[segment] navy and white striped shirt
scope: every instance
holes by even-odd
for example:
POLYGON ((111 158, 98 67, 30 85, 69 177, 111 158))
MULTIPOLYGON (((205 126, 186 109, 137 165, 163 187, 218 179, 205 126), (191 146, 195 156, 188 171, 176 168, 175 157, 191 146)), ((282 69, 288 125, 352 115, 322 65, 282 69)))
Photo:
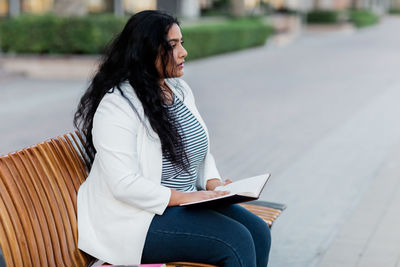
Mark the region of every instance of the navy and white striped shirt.
POLYGON ((181 100, 174 95, 174 100, 173 104, 167 107, 175 122, 179 125, 178 130, 183 139, 184 147, 188 159, 189 173, 183 170, 179 170, 168 160, 163 155, 162 174, 161 184, 170 188, 181 191, 196 191, 196 181, 198 173, 198 169, 205 157, 208 149, 208 141, 205 130, 195 117, 187 108, 181 100))

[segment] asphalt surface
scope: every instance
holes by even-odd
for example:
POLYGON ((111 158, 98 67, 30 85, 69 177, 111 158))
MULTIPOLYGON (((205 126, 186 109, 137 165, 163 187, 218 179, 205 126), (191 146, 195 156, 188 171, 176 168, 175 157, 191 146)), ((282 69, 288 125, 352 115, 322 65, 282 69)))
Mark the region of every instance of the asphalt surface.
MULTIPOLYGON (((271 267, 302 266, 326 266, 324 259, 328 252, 337 257, 332 246, 351 218, 363 204, 366 196, 383 175, 397 175, 397 169, 387 169, 387 162, 397 162, 400 156, 397 152, 400 144, 399 102, 400 96, 400 35, 396 34, 400 26, 400 18, 390 17, 377 26, 353 32, 307 33, 293 42, 284 46, 270 44, 263 47, 191 62, 186 65, 184 78, 193 89, 199 109, 209 128, 211 139, 211 149, 223 176, 234 180, 270 171, 272 177, 262 195, 262 199, 288 204, 288 208, 277 221, 273 228, 273 242, 270 260, 271 267)), ((0 155, 73 130, 72 117, 79 98, 87 85, 86 79, 41 79, 1 76, 0 81, 0 155)), ((359 262, 347 266, 360 266, 359 262)))

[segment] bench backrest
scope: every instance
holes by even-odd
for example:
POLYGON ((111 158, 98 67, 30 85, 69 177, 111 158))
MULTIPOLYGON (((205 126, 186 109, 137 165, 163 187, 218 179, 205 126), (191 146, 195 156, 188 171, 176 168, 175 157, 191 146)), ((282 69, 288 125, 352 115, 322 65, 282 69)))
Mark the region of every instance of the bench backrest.
POLYGON ((77 133, 71 133, 22 150, 5 156, 0 157, 0 244, 7 266, 72 266, 76 267, 87 266, 93 259, 79 250, 77 244, 76 194, 80 185, 87 176, 89 163, 87 156, 83 149, 81 136, 77 133))

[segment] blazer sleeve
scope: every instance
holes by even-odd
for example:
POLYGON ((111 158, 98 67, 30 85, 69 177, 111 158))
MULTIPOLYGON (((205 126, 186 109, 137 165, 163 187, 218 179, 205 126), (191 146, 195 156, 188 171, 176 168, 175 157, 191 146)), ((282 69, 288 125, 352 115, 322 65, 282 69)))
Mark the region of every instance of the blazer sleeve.
POLYGON ((104 179, 107 186, 114 198, 122 202, 153 213, 161 215, 168 205, 170 198, 171 190, 164 186, 142 175, 137 149, 137 133, 141 122, 127 101, 120 95, 116 93, 112 93, 104 96, 95 114, 92 131, 93 141, 96 151, 95 161, 100 165, 101 175, 104 179))
POLYGON ((221 180, 221 176, 216 166, 215 160, 213 156, 210 152, 208 152, 205 158, 204 163, 204 170, 202 179, 202 183, 201 185, 202 189, 206 189, 206 185, 208 180, 213 179, 217 179, 221 180))

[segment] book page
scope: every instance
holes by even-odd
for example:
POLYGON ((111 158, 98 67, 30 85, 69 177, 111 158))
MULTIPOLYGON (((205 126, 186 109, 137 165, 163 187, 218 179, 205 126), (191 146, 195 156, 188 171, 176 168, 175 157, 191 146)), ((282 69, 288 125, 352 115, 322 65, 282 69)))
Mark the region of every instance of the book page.
POLYGON ((263 174, 265 175, 261 175, 248 178, 233 182, 232 183, 225 186, 219 186, 215 188, 215 190, 222 191, 230 191, 230 194, 238 194, 245 193, 244 195, 252 196, 254 197, 258 197, 262 190, 265 184, 270 176, 270 174, 263 174))
POLYGON ((229 195, 225 195, 213 198, 197 201, 186 203, 180 204, 180 206, 185 206, 202 204, 207 203, 238 203, 257 199, 259 196, 270 176, 270 174, 261 175, 240 180, 232 183, 225 186, 219 186, 214 190, 226 191, 230 191, 229 195))

